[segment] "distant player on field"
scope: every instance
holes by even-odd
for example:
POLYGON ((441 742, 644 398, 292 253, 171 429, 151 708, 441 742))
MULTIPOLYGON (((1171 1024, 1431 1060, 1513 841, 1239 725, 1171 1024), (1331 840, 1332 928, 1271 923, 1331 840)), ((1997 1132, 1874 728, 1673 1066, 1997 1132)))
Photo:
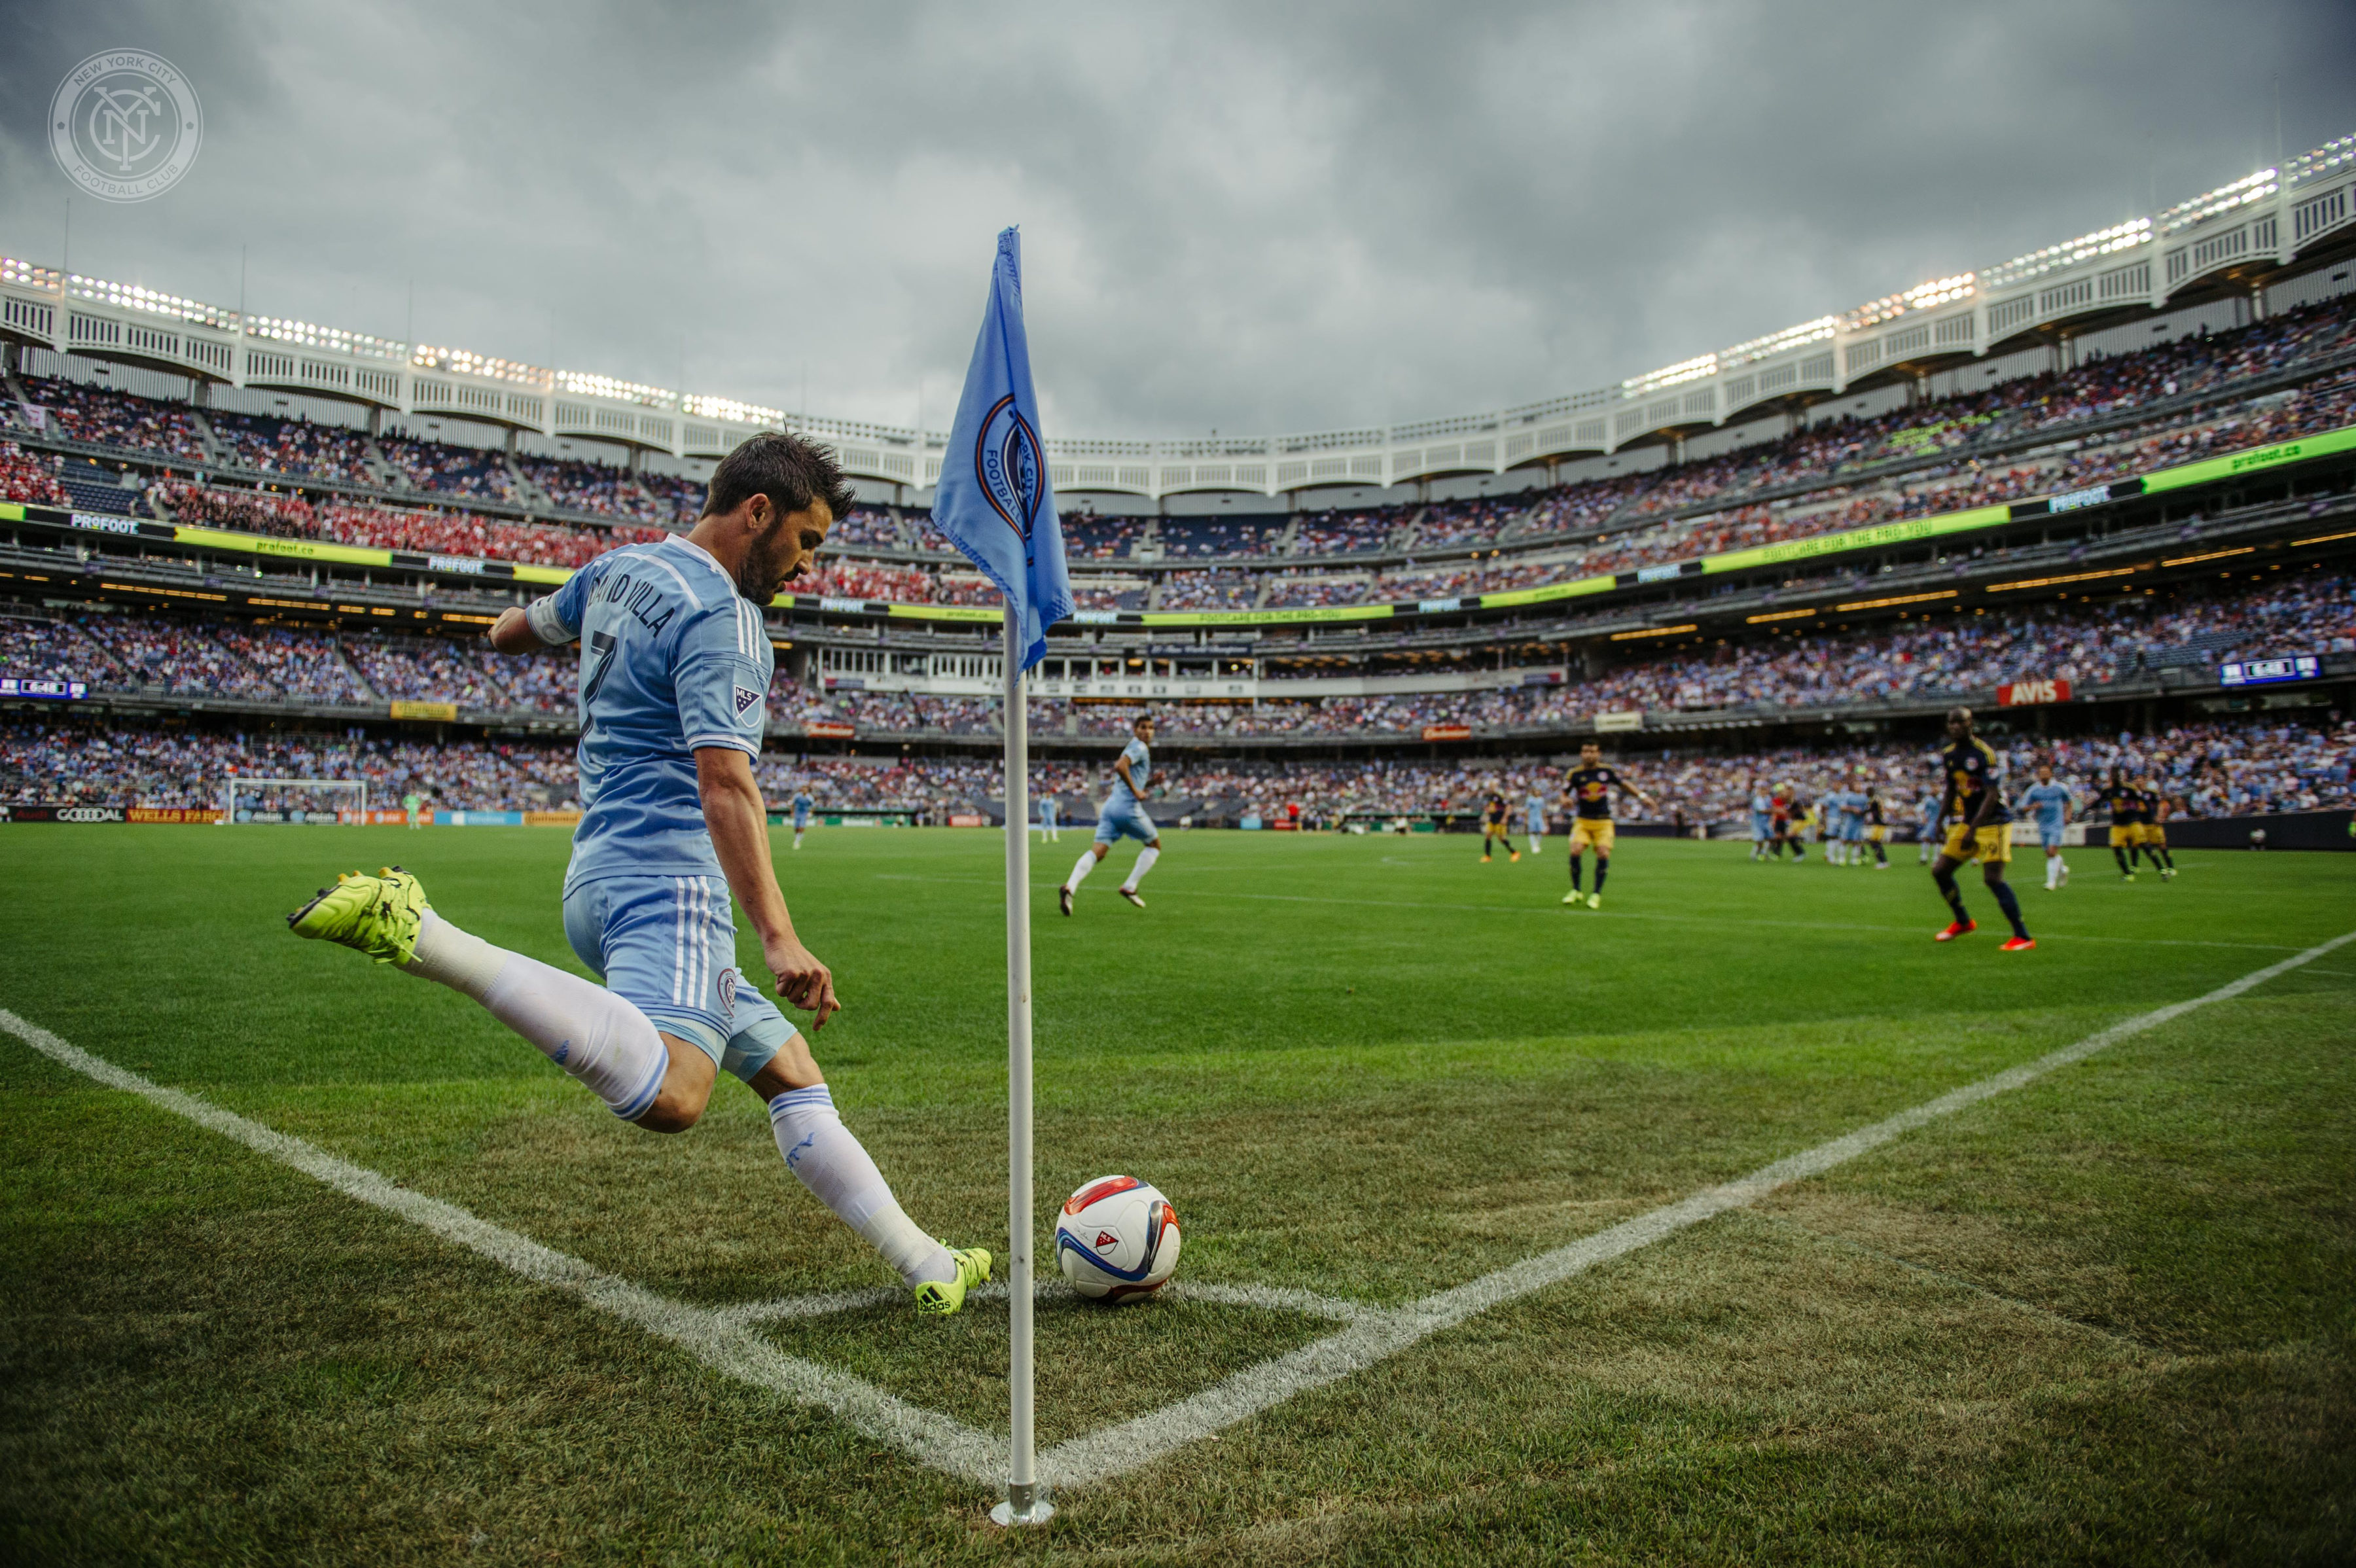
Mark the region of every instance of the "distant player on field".
POLYGON ((1492 862, 1494 846, 1501 843, 1508 849, 1510 862, 1518 862, 1519 853, 1511 847, 1508 802, 1501 792, 1493 791, 1487 796, 1483 813, 1483 850, 1481 858, 1483 864, 1492 862))
POLYGON ((798 788, 791 803, 794 833, 791 849, 798 851, 802 847, 804 836, 809 822, 814 804, 806 786, 798 788))
POLYGON ((2126 779, 2122 768, 2114 768, 2109 783, 2103 791, 2101 802, 2110 813, 2109 844, 2124 880, 2136 880, 2135 862, 2141 853, 2139 832, 2142 808, 2141 796, 2126 779))
POLYGON ((1877 787, 1869 786, 1865 792, 1865 839, 1871 846, 1876 870, 1890 868, 1886 849, 1890 830, 1886 805, 1877 787))
POLYGON ((2055 781, 2051 762, 2040 761, 2036 768, 2036 781, 2022 796, 2023 808, 2032 813, 2045 857, 2045 890, 2058 890, 2066 885, 2070 870, 2062 854, 2062 841, 2072 802, 2069 789, 2055 781))
POLYGON ((1580 766, 1567 777, 1563 797, 1572 805, 1573 822, 1568 854, 1571 890, 1562 900, 1566 905, 1581 903, 1582 855, 1591 844, 1597 857, 1595 889, 1582 900, 1590 909, 1598 909, 1615 837, 1612 809, 1614 793, 1633 798, 1649 807, 1652 799, 1601 762, 1601 747, 1591 741, 1581 746, 1580 766))
POLYGON ((651 1132, 680 1132, 696 1123, 723 1068, 767 1102, 776 1144, 789 1172, 891 1262, 925 1312, 955 1313, 991 1271, 986 1250, 954 1251, 911 1222, 861 1143, 843 1126, 804 1037, 755 986, 739 983, 730 893, 744 909, 782 995, 822 1026, 839 1007, 830 970, 798 940, 776 879, 755 773, 774 655, 759 609, 804 570, 852 496, 830 455, 793 435, 765 432, 744 442, 715 468, 702 513, 690 533, 616 549, 578 570, 554 595, 502 612, 487 634, 498 651, 517 655, 580 639, 578 765, 584 812, 563 886, 567 940, 605 986, 488 943, 438 916, 412 874, 348 875, 287 919, 297 936, 332 940, 470 996, 594 1093, 618 1116, 651 1132))
POLYGON ((1540 856, 1543 841, 1547 829, 1547 802, 1541 791, 1537 781, 1534 779, 1528 785, 1523 804, 1526 830, 1528 840, 1528 852, 1535 861, 1540 856))
POLYGON ((1934 939, 1949 942, 1977 929, 1964 906, 1954 873, 1956 867, 1976 858, 1982 865, 1985 882, 2013 928, 2014 935, 2001 946, 2008 952, 2033 950, 2035 943, 2024 926, 2016 895, 2005 881, 2004 868, 2010 859, 2009 814, 2001 799, 2001 768, 1994 750, 1974 734, 1973 716, 1968 707, 1951 708, 1945 720, 1949 744, 1942 754, 1943 786, 1940 805, 1943 821, 1952 809, 1954 823, 1931 871, 1955 919, 1934 939))
POLYGON ((1769 858, 1773 852, 1773 799, 1766 787, 1754 779, 1751 782, 1748 804, 1750 833, 1751 842, 1751 859, 1755 863, 1769 858))
POLYGON ((1917 804, 1918 865, 1928 865, 1944 839, 1944 795, 1940 789, 1934 789, 1927 792, 1917 804))
POLYGON ((2143 854, 2158 867, 2161 880, 2170 882, 2176 873, 2171 852, 2167 842, 2165 822, 2173 808, 2151 775, 2145 775, 2136 782, 2144 808, 2139 825, 2138 844, 2143 854))
POLYGON ((1772 831, 1772 859, 1787 848, 1796 861, 1804 861, 1805 855, 1802 824, 1797 821, 1798 810, 1796 788, 1787 782, 1779 787, 1771 800, 1771 820, 1772 831))
POLYGON ((1146 908, 1137 890, 1139 882, 1160 856, 1158 831, 1142 804, 1151 776, 1150 746, 1155 734, 1156 723, 1150 714, 1141 714, 1132 725, 1132 739, 1115 760, 1116 783, 1100 811, 1091 849, 1085 851, 1059 891, 1060 912, 1069 917, 1073 912, 1073 897, 1081 883, 1120 837, 1135 837, 1143 844, 1130 875, 1119 889, 1119 895, 1139 908, 1146 908))
POLYGON ((1051 790, 1040 796, 1038 810, 1040 825, 1044 843, 1059 843, 1059 806, 1055 797, 1051 790))

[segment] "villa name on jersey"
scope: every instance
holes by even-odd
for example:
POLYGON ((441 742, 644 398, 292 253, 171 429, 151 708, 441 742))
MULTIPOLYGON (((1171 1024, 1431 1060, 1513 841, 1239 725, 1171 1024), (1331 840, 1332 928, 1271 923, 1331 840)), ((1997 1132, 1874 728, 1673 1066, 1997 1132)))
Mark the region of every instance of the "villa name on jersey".
POLYGON ((654 583, 635 577, 627 572, 613 572, 597 584, 594 602, 614 603, 635 617, 649 632, 659 634, 675 616, 680 607, 675 601, 658 605, 662 594, 654 583))

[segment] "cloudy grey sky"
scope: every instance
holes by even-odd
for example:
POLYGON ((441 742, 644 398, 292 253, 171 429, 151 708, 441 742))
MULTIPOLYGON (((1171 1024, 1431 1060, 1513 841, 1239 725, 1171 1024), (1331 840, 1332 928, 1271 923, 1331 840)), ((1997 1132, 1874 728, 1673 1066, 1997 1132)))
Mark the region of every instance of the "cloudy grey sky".
POLYGON ((2132 216, 2252 171, 2290 153, 2356 129, 2356 7, 2336 0, 2008 0, 1974 5, 1193 5, 1170 8, 1001 5, 250 4, 230 0, 11 0, 0 83, 0 253, 55 265, 70 188, 47 152, 42 112, 61 76, 99 48, 145 47, 174 60, 203 96, 207 141, 193 173, 166 197, 132 207, 72 202, 73 269, 234 305, 243 246, 250 308, 399 337, 420 340, 776 404, 875 421, 945 425, 973 338, 995 229, 1023 223, 1033 345, 1051 434, 1079 436, 1323 429, 1466 412, 1591 387, 2132 216))

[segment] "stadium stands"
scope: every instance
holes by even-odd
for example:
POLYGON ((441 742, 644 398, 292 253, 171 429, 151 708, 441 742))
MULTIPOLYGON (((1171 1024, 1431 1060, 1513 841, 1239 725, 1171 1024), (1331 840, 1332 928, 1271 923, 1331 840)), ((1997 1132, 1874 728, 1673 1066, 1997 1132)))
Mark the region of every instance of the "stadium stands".
POLYGON ((263 416, 216 412, 209 419, 227 463, 260 472, 315 477, 357 486, 374 486, 378 481, 369 458, 366 434, 349 428, 263 416))

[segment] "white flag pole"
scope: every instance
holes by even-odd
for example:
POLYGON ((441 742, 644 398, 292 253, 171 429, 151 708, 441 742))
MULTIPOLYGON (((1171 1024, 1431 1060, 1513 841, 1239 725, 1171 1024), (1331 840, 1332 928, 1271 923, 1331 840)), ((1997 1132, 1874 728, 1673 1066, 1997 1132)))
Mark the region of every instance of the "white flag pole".
POLYGON ((1033 1090, 1026 703, 1021 660, 1023 646, 1017 607, 1010 601, 1003 618, 1005 850, 1009 1028, 1009 1251, 1005 1277, 1010 1304, 1010 1468, 1006 1498, 991 1515, 999 1525, 1044 1524, 1055 1511, 1036 1484, 1033 1407, 1033 1090))

